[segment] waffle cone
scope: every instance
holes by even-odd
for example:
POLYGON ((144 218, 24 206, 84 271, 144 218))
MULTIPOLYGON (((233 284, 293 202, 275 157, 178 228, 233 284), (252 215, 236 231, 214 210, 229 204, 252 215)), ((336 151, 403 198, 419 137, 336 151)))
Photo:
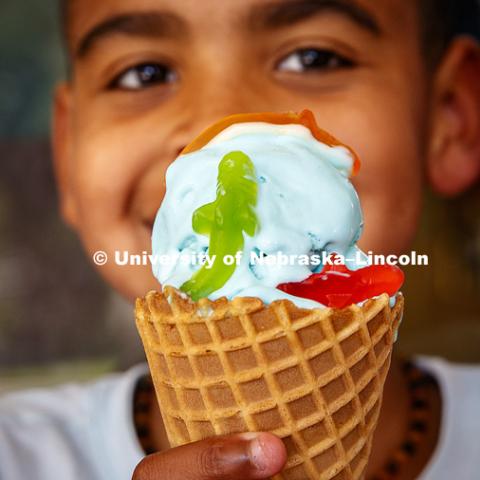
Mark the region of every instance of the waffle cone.
POLYGON ((176 446, 215 435, 249 431, 269 431, 282 438, 287 448, 288 458, 285 468, 275 479, 312 479, 360 479, 364 476, 381 404, 383 387, 390 363, 394 334, 403 312, 403 298, 399 293, 395 306, 391 308, 386 294, 367 301, 361 306, 353 305, 344 309, 300 309, 288 300, 278 300, 267 306, 260 299, 248 297, 212 301, 205 299, 195 302, 172 287, 164 287, 163 293, 151 292, 136 302, 136 321, 144 346, 165 425, 171 445, 176 446))

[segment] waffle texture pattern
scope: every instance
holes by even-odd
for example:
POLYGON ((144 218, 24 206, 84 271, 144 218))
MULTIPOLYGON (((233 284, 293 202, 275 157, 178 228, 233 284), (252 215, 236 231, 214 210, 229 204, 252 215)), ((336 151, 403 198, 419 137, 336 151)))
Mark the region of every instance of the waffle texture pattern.
POLYGON ((344 309, 300 309, 288 300, 279 300, 265 306, 259 298, 242 298, 193 301, 179 290, 166 286, 161 293, 152 291, 136 302, 136 322, 143 342, 163 417, 171 445, 176 446, 211 436, 246 431, 269 431, 282 438, 287 448, 288 458, 285 468, 276 478, 286 480, 363 479, 381 404, 383 387, 390 363, 394 334, 399 324, 403 310, 403 297, 399 293, 394 308, 390 307, 388 294, 369 300, 361 306, 353 305, 344 309))

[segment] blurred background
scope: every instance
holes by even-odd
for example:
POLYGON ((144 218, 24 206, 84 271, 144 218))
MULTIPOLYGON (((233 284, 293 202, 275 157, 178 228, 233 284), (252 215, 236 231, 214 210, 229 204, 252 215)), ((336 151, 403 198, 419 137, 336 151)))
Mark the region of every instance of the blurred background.
MULTIPOLYGON (((50 385, 65 381, 90 379, 107 372, 125 368, 144 359, 143 352, 134 327, 133 307, 109 289, 97 275, 84 254, 77 238, 62 222, 59 216, 48 140, 52 89, 56 80, 65 75, 55 0, 1 0, 0 5, 0 392, 24 387, 50 385)), ((457 362, 480 362, 480 187, 477 186, 461 198, 447 201, 427 192, 421 228, 413 248, 430 256, 430 267, 412 267, 406 270, 407 279, 404 291, 407 298, 406 312, 397 347, 402 353, 440 355, 457 362)))

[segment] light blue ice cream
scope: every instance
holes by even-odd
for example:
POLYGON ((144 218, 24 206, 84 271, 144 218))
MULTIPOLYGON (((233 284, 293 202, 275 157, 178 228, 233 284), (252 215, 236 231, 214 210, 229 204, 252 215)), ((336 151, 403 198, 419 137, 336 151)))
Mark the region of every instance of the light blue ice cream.
POLYGON ((168 265, 157 262, 153 265, 154 275, 162 285, 171 285, 178 288, 200 267, 196 262, 186 262, 187 255, 195 255, 208 251, 209 238, 196 233, 192 227, 192 214, 199 207, 215 200, 218 166, 221 159, 229 152, 241 151, 248 155, 255 166, 258 188, 256 211, 260 226, 253 237, 245 235, 244 254, 233 275, 222 288, 211 294, 209 298, 244 296, 255 296, 267 303, 277 299, 288 298, 301 307, 311 308, 320 306, 318 302, 289 295, 276 288, 279 283, 302 281, 323 267, 310 265, 294 264, 272 266, 253 264, 250 257, 251 251, 259 255, 274 255, 280 252, 287 255, 309 255, 335 252, 353 260, 347 265, 353 270, 359 257, 365 258, 356 245, 363 228, 362 212, 357 194, 348 177, 354 163, 350 152, 342 147, 331 147, 316 140, 308 128, 301 125, 276 125, 260 123, 248 123, 231 125, 201 149, 178 157, 168 169, 166 177, 166 194, 155 220, 152 237, 152 254, 157 258, 162 255, 176 258, 180 253, 184 259, 168 265))

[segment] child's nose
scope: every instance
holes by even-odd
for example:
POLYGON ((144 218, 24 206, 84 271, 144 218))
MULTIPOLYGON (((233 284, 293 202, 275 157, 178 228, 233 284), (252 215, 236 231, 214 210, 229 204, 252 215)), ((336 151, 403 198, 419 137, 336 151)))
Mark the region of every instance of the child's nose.
POLYGON ((238 76, 229 76, 225 78, 219 78, 215 81, 207 82, 202 84, 191 98, 192 126, 195 130, 194 137, 211 125, 223 118, 230 115, 242 113, 251 113, 261 111, 267 111, 272 110, 264 96, 260 95, 257 89, 250 85, 247 79, 238 76))
POLYGON ((206 129, 225 117, 234 114, 278 110, 265 92, 245 76, 230 74, 224 71, 215 75, 210 75, 196 85, 190 85, 186 88, 178 105, 179 109, 176 124, 176 138, 175 151, 178 155, 183 149, 187 145, 206 129))

